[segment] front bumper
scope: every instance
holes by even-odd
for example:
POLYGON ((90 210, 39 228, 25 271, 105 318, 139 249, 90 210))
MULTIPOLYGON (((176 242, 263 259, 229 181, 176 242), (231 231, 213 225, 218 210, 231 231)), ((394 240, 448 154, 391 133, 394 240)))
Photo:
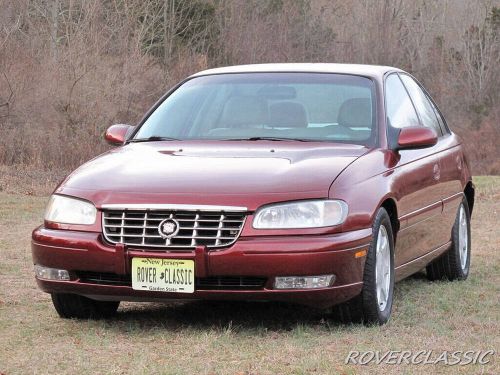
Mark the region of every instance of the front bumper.
POLYGON ((101 300, 156 301, 175 299, 259 300, 287 301, 317 307, 328 307, 347 300, 361 293, 365 256, 358 256, 364 250, 368 251, 372 233, 370 229, 327 235, 274 236, 270 237, 240 237, 238 241, 229 248, 209 252, 204 246, 197 247, 194 251, 152 251, 118 245, 114 246, 104 243, 100 233, 47 229, 42 226, 34 230, 32 237, 33 263, 48 267, 68 270, 72 276, 70 281, 50 281, 37 278, 37 283, 42 290, 49 293, 74 293, 101 300), (191 259, 195 261, 195 274, 196 278, 234 276, 265 277, 267 281, 263 287, 257 290, 206 289, 198 290, 191 294, 156 292, 134 290, 128 285, 107 285, 82 281, 77 275, 78 271, 98 272, 120 275, 129 275, 132 257, 168 258, 173 259, 191 259), (334 284, 329 288, 311 289, 279 290, 273 289, 275 276, 302 276, 335 274, 336 278, 334 284))

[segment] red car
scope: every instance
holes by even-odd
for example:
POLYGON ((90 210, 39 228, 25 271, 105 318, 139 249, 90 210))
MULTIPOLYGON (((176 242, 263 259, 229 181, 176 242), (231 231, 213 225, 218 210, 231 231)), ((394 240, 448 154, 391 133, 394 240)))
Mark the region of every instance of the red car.
POLYGON ((43 224, 32 233, 32 251, 37 283, 42 290, 51 294, 56 311, 64 318, 105 318, 116 312, 120 301, 161 301, 175 299, 257 300, 289 301, 320 308, 333 307, 341 321, 383 324, 389 319, 393 302, 394 282, 425 268, 429 279, 466 279, 469 273, 471 248, 470 217, 474 203, 474 187, 462 142, 451 130, 428 93, 411 75, 393 67, 328 64, 270 64, 229 67, 204 71, 187 78, 160 99, 137 126, 111 125, 104 138, 118 147, 86 163, 67 177, 56 189, 49 202, 43 224))

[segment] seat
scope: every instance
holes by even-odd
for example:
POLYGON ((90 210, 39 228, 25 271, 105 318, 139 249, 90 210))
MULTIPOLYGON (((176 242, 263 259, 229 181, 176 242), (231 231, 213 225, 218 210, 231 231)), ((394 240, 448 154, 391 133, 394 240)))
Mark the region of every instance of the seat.
POLYGON ((220 126, 228 128, 242 128, 258 126, 262 126, 267 123, 268 117, 268 106, 266 101, 261 98, 253 96, 235 96, 228 99, 224 106, 221 117, 220 126))
POLYGON ((295 128, 305 128, 308 126, 308 122, 306 112, 304 107, 300 103, 290 102, 278 102, 271 105, 269 109, 270 115, 269 125, 272 127, 295 128))
POLYGON ((350 128, 362 127, 363 128, 372 128, 372 110, 371 99, 367 98, 353 98, 347 100, 341 105, 339 109, 337 121, 339 125, 350 128))

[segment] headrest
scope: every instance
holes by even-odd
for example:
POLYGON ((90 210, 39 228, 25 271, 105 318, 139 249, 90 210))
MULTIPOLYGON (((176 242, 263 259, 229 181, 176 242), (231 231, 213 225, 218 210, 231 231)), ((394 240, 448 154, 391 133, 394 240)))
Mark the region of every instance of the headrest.
POLYGON ((298 128, 304 128, 308 126, 307 116, 304 108, 301 104, 293 102, 278 102, 270 105, 270 118, 269 125, 273 127, 298 128))
POLYGON ((224 106, 221 118, 221 125, 224 127, 244 127, 258 125, 264 125, 268 119, 268 111, 267 102, 261 98, 253 96, 233 96, 227 101, 224 106))
POLYGON ((371 100, 367 98, 354 98, 346 101, 340 107, 337 120, 340 125, 348 127, 365 127, 372 128, 372 115, 371 100))

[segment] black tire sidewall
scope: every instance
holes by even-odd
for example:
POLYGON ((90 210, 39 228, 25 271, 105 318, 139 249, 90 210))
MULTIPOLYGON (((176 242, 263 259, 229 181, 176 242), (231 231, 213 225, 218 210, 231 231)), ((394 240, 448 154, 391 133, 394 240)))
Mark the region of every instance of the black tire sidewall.
POLYGON ((51 296, 53 304, 60 317, 68 319, 74 318, 79 319, 95 319, 108 318, 112 316, 116 313, 120 302, 118 301, 101 301, 93 300, 83 296, 74 294, 66 294, 52 293, 51 296))

